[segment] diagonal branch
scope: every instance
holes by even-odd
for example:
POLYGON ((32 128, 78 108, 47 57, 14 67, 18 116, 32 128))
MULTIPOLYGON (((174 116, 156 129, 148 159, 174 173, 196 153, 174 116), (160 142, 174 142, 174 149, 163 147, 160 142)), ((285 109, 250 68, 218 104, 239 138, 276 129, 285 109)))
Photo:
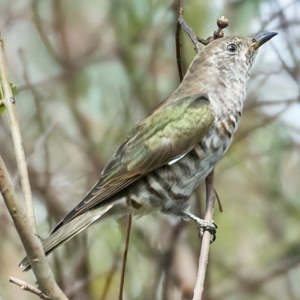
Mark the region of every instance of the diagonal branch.
POLYGON ((38 285, 43 292, 53 300, 67 300, 66 296, 62 292, 57 285, 45 257, 41 242, 38 237, 34 234, 26 216, 20 205, 13 187, 10 177, 0 155, 0 191, 3 197, 4 201, 13 220, 14 224, 23 244, 37 280, 38 285))
POLYGON ((51 299, 50 297, 46 295, 40 290, 34 286, 23 281, 17 278, 11 276, 8 281, 17 285, 23 290, 28 291, 39 296, 42 299, 51 299))

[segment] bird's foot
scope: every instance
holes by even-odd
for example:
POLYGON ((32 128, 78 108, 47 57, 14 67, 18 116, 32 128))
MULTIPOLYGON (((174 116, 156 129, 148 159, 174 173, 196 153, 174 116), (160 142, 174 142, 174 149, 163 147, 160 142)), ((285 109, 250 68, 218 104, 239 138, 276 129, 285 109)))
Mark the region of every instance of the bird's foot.
POLYGON ((199 235, 202 237, 205 231, 207 231, 211 234, 210 243, 213 243, 216 239, 216 232, 218 227, 216 223, 212 220, 204 220, 199 218, 199 220, 195 222, 197 222, 197 227, 199 231, 199 235))
POLYGON ((211 235, 211 237, 210 242, 213 243, 216 239, 216 232, 218 227, 216 223, 212 220, 205 220, 198 217, 189 212, 185 212, 184 215, 197 223, 197 227, 199 231, 199 235, 202 237, 205 231, 208 231, 211 235))

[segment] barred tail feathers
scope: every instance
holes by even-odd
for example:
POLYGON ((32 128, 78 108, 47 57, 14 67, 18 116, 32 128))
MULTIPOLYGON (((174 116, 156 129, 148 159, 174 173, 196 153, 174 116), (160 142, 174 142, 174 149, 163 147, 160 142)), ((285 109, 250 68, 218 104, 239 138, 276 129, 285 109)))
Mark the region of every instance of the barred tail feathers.
MULTIPOLYGON (((108 217, 116 214, 116 218, 120 217, 127 213, 124 209, 124 205, 118 205, 114 204, 108 204, 100 208, 90 210, 83 214, 75 218, 69 222, 65 224, 51 234, 47 238, 42 240, 42 242, 45 254, 46 255, 50 254, 51 252, 59 246, 67 242, 81 232, 91 225, 99 219, 108 217)), ((20 262, 19 267, 23 269, 23 273, 31 269, 31 266, 27 257, 26 257, 20 262)))

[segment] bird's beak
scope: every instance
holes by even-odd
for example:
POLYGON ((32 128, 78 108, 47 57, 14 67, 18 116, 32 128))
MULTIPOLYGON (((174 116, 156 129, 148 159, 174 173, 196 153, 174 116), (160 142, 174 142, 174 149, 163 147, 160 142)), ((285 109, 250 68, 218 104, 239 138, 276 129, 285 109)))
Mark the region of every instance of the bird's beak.
POLYGON ((253 41, 252 47, 256 50, 262 45, 278 34, 277 32, 265 32, 260 34, 251 40, 253 41))

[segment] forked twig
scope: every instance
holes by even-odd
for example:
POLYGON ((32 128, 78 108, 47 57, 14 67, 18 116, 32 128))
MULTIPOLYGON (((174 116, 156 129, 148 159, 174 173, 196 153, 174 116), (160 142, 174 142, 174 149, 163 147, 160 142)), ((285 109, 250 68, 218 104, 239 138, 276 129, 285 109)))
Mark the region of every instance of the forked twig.
POLYGON ((10 278, 9 276, 9 282, 13 283, 19 286, 23 290, 28 291, 39 296, 42 299, 51 299, 50 297, 45 294, 40 290, 36 287, 21 280, 17 278, 11 276, 10 278))

